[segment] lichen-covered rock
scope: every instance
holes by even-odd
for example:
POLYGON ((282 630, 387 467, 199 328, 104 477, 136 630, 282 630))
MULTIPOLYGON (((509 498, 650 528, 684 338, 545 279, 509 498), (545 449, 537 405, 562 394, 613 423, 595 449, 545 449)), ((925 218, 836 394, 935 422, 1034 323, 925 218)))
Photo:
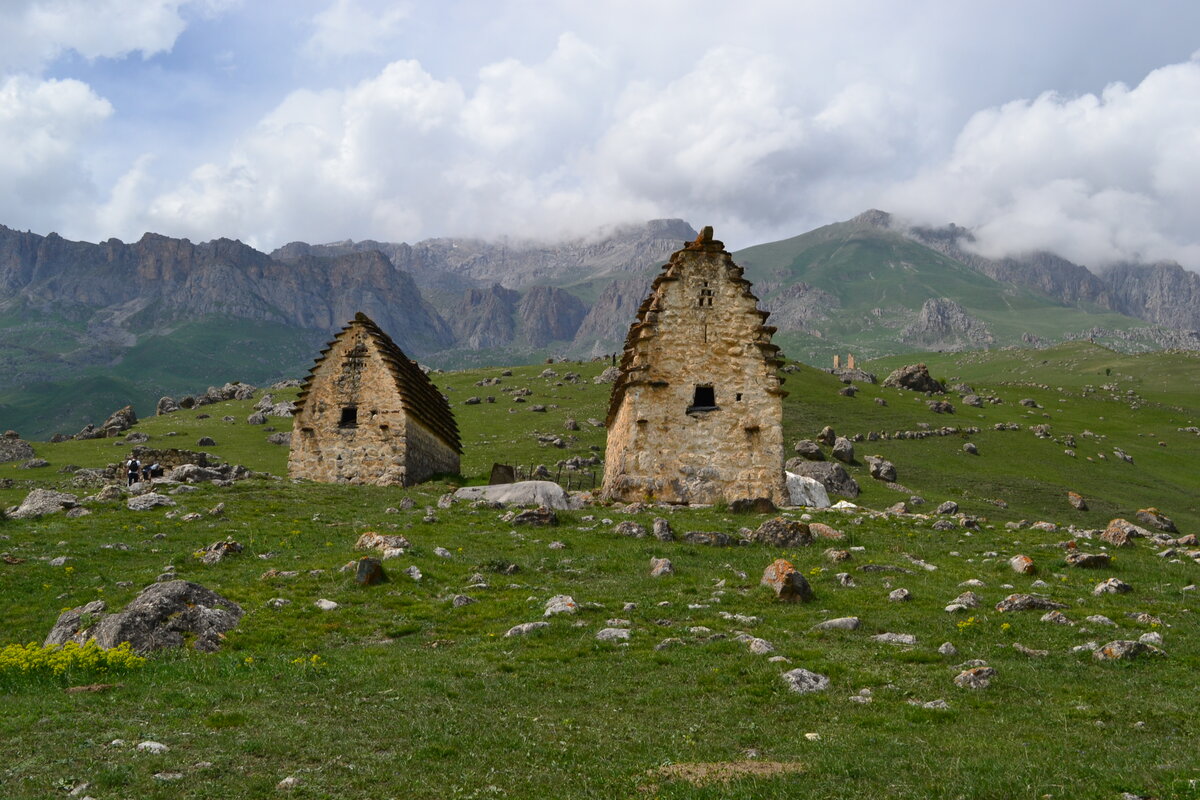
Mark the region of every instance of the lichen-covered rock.
POLYGON ((1099 596, 1105 594, 1124 594, 1132 591, 1132 587, 1123 581, 1113 576, 1098 584, 1093 590, 1093 595, 1099 596))
POLYGON ((1086 553, 1075 550, 1070 550, 1065 557, 1065 561, 1068 566, 1080 568, 1100 568, 1109 566, 1111 556, 1107 553, 1098 553, 1094 554, 1086 553))
POLYGON ((15 436, 11 437, 0 437, 0 463, 26 460, 35 457, 35 451, 29 443, 15 436))
POLYGON ((1050 610, 1066 608, 1066 604, 1056 602, 1043 597, 1029 594, 1016 593, 1010 595, 996 605, 996 610, 1000 612, 1015 612, 1033 610, 1050 610))
POLYGON ((632 520, 625 520, 616 524, 613 529, 613 533, 634 538, 644 538, 648 535, 644 526, 632 520))
POLYGON ((1175 523, 1155 508, 1151 507, 1137 510, 1136 516, 1140 521, 1157 529, 1172 533, 1178 533, 1175 523))
POLYGON ((831 682, 828 677, 802 668, 796 668, 783 674, 782 678, 790 690, 802 694, 824 691, 829 688, 831 682))
POLYGON ((760 583, 772 589, 778 599, 790 602, 807 602, 815 599, 815 594, 806 578, 789 562, 783 559, 778 559, 765 568, 760 583))
POLYGON ((1126 640, 1114 640, 1100 647, 1093 651, 1093 659, 1100 661, 1131 660, 1142 655, 1163 655, 1163 651, 1155 646, 1140 641, 1126 640))
POLYGON ((653 520, 653 534, 654 538, 660 541, 674 541, 675 537, 671 526, 668 520, 660 517, 653 520))
POLYGON ((990 685, 990 681, 997 673, 995 669, 987 666, 981 666, 968 669, 961 672, 954 678, 955 685, 964 688, 976 690, 986 688, 990 685))
POLYGON ((1134 539, 1150 536, 1149 531, 1120 518, 1115 518, 1109 522, 1104 532, 1100 535, 1100 539, 1116 547, 1131 547, 1135 545, 1134 539))
POLYGON ((674 569, 670 559, 651 557, 650 562, 650 577, 661 577, 674 574, 674 569))
POLYGON ((1073 491, 1068 491, 1068 502, 1071 506, 1073 508, 1080 511, 1088 511, 1088 505, 1082 495, 1073 491))
POLYGON ((194 637, 194 648, 202 652, 212 652, 218 649, 225 633, 235 627, 243 614, 241 607, 201 585, 183 580, 171 580, 151 585, 143 591, 120 612, 105 615, 102 600, 63 613, 45 641, 45 645, 59 645, 71 641, 82 644, 93 638, 101 648, 112 648, 128 641, 138 653, 183 646, 186 638, 194 637))
POLYGON ((882 383, 882 387, 900 388, 920 392, 945 393, 945 386, 932 378, 925 364, 921 363, 902 367, 892 372, 882 383))
POLYGON ((747 538, 754 542, 775 547, 807 546, 812 543, 813 537, 807 524, 782 517, 775 517, 765 521, 752 533, 747 538))
POLYGON ((33 489, 16 509, 8 511, 7 516, 13 519, 29 519, 75 507, 78 503, 78 496, 46 489, 33 489))
POLYGON ((555 511, 545 506, 539 506, 538 508, 532 509, 528 509, 517 514, 511 519, 511 523, 515 525, 529 525, 542 527, 553 526, 557 525, 558 520, 555 511))
POLYGON ((1013 571, 1019 574, 1026 575, 1032 575, 1036 573, 1037 569, 1035 564, 1032 558, 1026 555, 1019 554, 1009 558, 1009 564, 1013 571))

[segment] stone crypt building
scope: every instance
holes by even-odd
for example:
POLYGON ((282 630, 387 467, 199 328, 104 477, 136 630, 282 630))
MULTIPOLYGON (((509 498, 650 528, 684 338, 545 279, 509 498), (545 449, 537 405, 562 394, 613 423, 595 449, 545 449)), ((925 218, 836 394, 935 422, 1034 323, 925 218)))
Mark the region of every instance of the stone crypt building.
POLYGON ((782 380, 777 374, 779 348, 770 341, 775 328, 763 324, 770 313, 759 309, 757 296, 721 242, 714 240, 709 226, 696 239, 674 254, 655 281, 628 333, 607 416, 608 435, 602 493, 605 498, 626 501, 660 500, 675 503, 705 503, 765 497, 780 505, 787 504, 782 426, 782 380))
POLYGON ((458 473, 460 465, 461 444, 457 425, 448 401, 419 367, 367 315, 359 313, 322 351, 300 392, 294 417, 288 468, 290 476, 322 482, 385 485, 412 485, 439 473, 458 473))

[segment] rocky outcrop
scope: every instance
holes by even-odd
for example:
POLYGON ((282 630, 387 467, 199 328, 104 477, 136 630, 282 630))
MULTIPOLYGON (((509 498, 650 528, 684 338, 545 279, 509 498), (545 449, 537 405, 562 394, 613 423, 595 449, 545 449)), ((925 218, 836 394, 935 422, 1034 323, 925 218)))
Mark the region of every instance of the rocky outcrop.
POLYGON ((960 304, 947 298, 930 298, 924 302, 915 321, 901 331, 901 341, 936 350, 957 350, 978 348, 993 344, 994 338, 984 323, 969 315, 960 304))
POLYGON ((1200 275, 1184 269, 1175 262, 1162 262, 1151 265, 1117 265, 1102 275, 1103 280, 1110 286, 1116 306, 1116 310, 1172 329, 1200 330, 1200 275))
POLYGON ((920 392, 945 393, 945 386, 938 381, 932 378, 925 364, 921 363, 913 365, 907 365, 892 372, 883 382, 882 387, 898 388, 920 392))
POLYGON ((35 456, 35 451, 29 443, 17 435, 0 437, 0 463, 26 460, 35 456))
POLYGON ((105 615, 105 601, 97 601, 63 612, 44 642, 45 646, 66 644, 69 640, 82 644, 93 638, 101 648, 113 648, 127 641, 139 653, 184 646, 185 638, 193 640, 193 647, 200 652, 213 652, 218 650, 225 633, 235 627, 244 613, 241 607, 199 584, 181 580, 173 580, 154 584, 144 590, 120 612, 105 615))
MULTIPOLYGON (((763 303, 764 310, 771 312, 771 323, 782 330, 809 330, 817 323, 827 320, 840 309, 841 304, 837 297, 830 293, 803 282, 798 282, 770 295, 763 303)), ((769 289, 769 285, 764 285, 761 290, 767 295, 769 289)))

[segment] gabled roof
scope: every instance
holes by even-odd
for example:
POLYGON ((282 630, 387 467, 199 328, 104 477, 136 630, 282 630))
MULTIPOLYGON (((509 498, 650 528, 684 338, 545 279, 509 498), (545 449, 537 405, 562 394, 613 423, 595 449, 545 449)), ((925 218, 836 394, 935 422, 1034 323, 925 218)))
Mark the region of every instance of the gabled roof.
POLYGON ((462 447, 457 424, 448 401, 415 362, 409 359, 387 334, 364 313, 358 312, 350 323, 338 333, 322 351, 310 371, 301 389, 296 405, 296 416, 300 414, 304 407, 316 374, 335 344, 356 326, 365 330, 378 350, 394 380, 406 413, 418 420, 435 432, 446 443, 461 455, 462 447))
POLYGON ((780 348, 769 341, 776 328, 764 324, 770 313, 757 308, 758 298, 751 292, 751 283, 743 277, 744 270, 730 260, 722 242, 714 239, 712 226, 705 226, 694 241, 685 244, 684 248, 674 253, 653 282, 650 293, 638 308, 636 319, 628 331, 619 367, 620 374, 614 383, 605 425, 611 425, 619 410, 632 377, 633 365, 640 340, 653 335, 652 329, 657 327, 657 322, 648 316, 657 309, 657 300, 661 294, 663 285, 680 280, 680 272, 690 260, 686 254, 693 252, 724 254, 727 258, 728 269, 726 275, 731 282, 740 287, 743 295, 755 304, 754 314, 759 317, 758 338, 753 342, 759 349, 765 361, 772 366, 781 366, 783 362, 777 356, 780 348))

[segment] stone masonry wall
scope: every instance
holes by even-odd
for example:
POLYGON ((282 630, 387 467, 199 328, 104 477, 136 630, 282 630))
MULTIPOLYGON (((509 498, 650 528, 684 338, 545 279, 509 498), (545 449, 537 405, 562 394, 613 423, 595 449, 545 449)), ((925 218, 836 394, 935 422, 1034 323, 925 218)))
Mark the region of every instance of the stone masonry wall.
POLYGON ((687 503, 709 503, 764 496, 782 505, 786 499, 783 469, 782 395, 772 359, 771 329, 762 327, 763 316, 731 257, 715 242, 716 249, 680 251, 662 278, 642 324, 632 329, 625 365, 628 378, 622 402, 609 426, 603 495, 626 501, 651 499, 687 503), (712 410, 693 409, 697 386, 712 387, 712 410))
POLYGON ((294 419, 288 475, 324 482, 389 485, 406 484, 406 427, 408 422, 395 381, 366 331, 353 325, 333 345, 323 361, 317 366, 305 404, 294 419), (353 425, 343 423, 343 409, 356 408, 357 419, 353 425))

